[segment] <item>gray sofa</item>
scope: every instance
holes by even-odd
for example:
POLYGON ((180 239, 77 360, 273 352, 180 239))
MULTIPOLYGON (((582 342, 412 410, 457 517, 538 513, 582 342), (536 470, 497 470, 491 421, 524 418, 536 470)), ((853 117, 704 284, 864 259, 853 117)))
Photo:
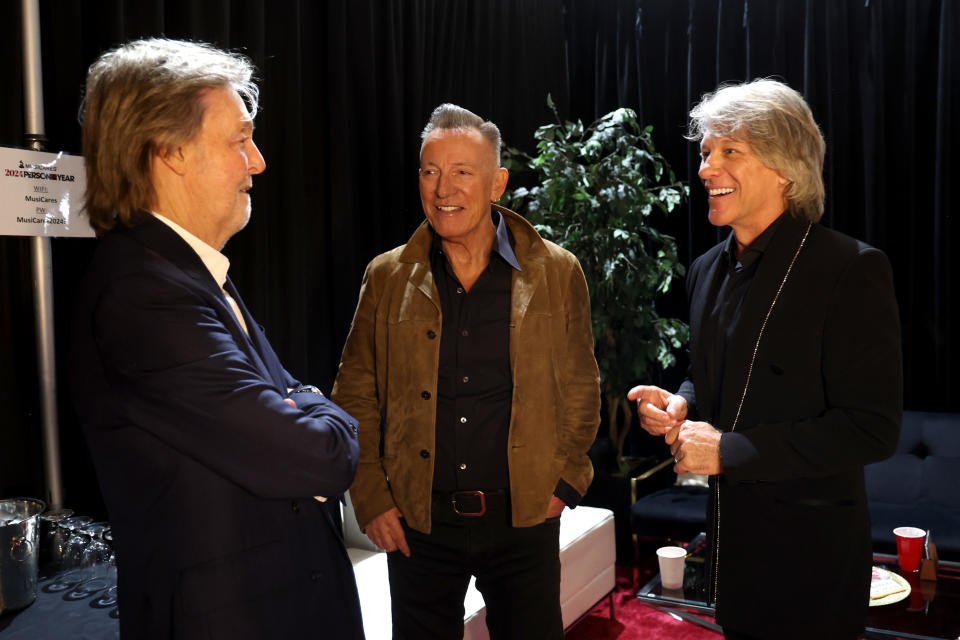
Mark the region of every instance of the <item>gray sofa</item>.
MULTIPOLYGON (((896 454, 885 460, 865 467, 865 479, 872 525, 873 546, 876 551, 895 553, 895 537, 892 530, 899 526, 914 526, 930 531, 942 559, 960 561, 960 413, 905 411, 896 454)), ((631 507, 631 528, 638 536, 664 539, 687 540, 706 528, 707 489, 698 487, 673 486, 639 498, 631 507)))
POLYGON ((872 534, 875 550, 895 552, 894 528, 900 526, 913 526, 932 531, 931 538, 936 544, 941 558, 947 560, 960 560, 960 413, 948 413, 905 411, 903 418, 903 425, 896 453, 889 459, 868 466, 864 470, 872 524, 872 534))

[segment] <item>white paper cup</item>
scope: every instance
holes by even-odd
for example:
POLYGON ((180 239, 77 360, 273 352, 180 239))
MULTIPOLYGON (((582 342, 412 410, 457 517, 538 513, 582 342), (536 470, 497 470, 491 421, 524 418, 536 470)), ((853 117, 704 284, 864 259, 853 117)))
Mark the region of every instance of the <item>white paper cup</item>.
POLYGON ((657 553, 660 569, 661 583, 664 589, 679 589, 683 587, 683 582, 685 558, 687 553, 685 548, 674 546, 666 546, 658 549, 657 553))

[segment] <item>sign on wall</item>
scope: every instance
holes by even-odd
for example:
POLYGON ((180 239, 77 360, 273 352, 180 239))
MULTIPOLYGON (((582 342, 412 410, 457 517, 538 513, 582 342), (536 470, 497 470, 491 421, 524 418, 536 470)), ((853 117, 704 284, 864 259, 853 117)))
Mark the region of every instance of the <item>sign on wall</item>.
POLYGON ((51 153, 5 147, 0 147, 0 235, 67 237, 93 237, 94 233, 86 216, 80 216, 85 188, 85 175, 83 157, 61 153, 51 153))

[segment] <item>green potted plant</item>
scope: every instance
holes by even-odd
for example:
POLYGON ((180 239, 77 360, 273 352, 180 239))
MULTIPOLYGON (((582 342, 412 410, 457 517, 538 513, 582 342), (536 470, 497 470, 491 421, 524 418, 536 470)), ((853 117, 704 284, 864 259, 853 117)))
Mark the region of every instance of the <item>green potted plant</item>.
POLYGON ((677 180, 665 159, 654 150, 650 127, 641 127, 633 110, 623 107, 607 114, 588 126, 561 120, 549 95, 546 102, 558 121, 536 129, 537 154, 532 157, 513 147, 504 152, 504 164, 512 173, 535 172, 536 187, 518 187, 504 194, 505 205, 526 216, 543 236, 577 255, 589 284, 595 349, 606 403, 610 436, 620 464, 633 409, 624 396, 631 385, 653 378, 654 367, 671 367, 675 362, 675 352, 688 341, 689 327, 678 319, 660 317, 654 305, 658 296, 666 293, 685 271, 678 259, 675 239, 658 231, 651 223, 657 215, 670 214, 690 192, 688 186, 677 180))

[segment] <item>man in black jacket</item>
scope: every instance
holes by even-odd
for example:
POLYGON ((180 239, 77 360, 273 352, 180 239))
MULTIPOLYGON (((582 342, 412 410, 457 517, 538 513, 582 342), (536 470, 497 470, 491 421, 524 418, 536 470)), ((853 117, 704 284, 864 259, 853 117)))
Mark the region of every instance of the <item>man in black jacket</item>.
POLYGON ((700 178, 709 195, 709 222, 733 229, 728 238, 693 262, 688 279, 691 324, 690 375, 675 395, 650 385, 631 389, 644 429, 665 437, 675 458, 675 470, 711 476, 709 591, 727 639, 858 639, 865 625, 871 575, 871 538, 862 467, 892 455, 897 442, 902 411, 900 329, 889 261, 881 251, 817 224, 823 212, 823 138, 802 96, 782 83, 759 80, 709 93, 691 112, 690 138, 701 143, 700 178))

